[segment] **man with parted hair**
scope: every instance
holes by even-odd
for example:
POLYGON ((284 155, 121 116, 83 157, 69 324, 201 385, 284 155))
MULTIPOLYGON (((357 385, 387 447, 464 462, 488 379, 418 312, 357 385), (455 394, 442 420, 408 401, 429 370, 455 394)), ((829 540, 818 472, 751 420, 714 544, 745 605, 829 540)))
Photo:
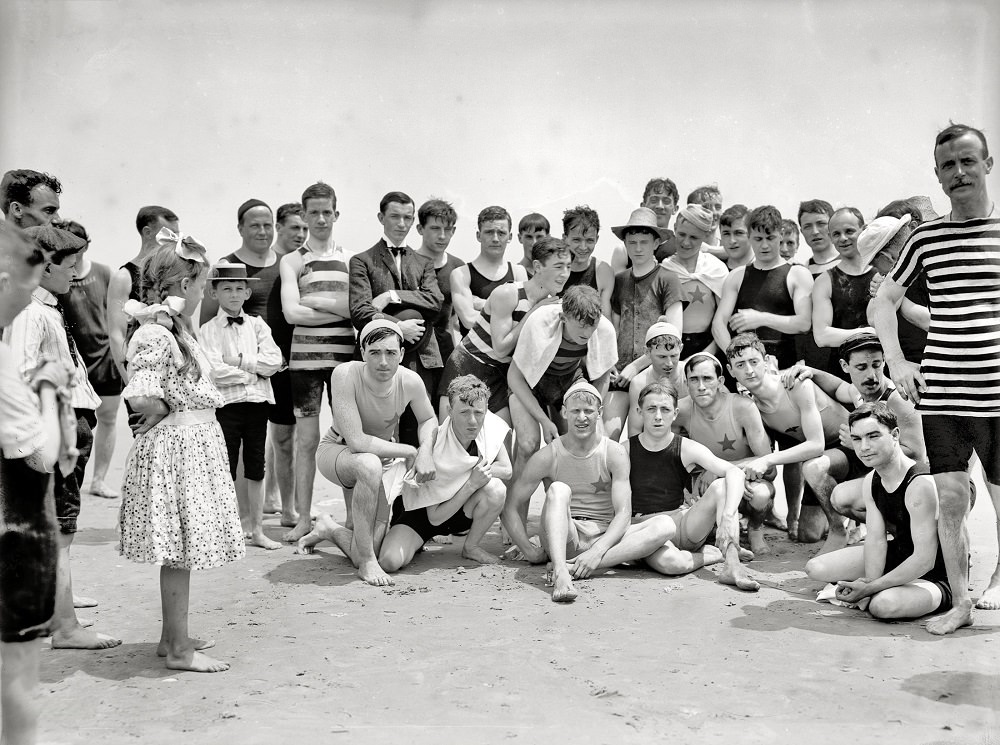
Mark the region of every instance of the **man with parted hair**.
MULTIPOLYGON (((952 207, 948 215, 924 223, 913 230, 896 263, 872 302, 873 324, 884 346, 886 362, 901 393, 916 403, 922 422, 930 467, 940 499, 939 535, 953 598, 952 610, 927 622, 928 632, 946 635, 972 623, 972 604, 968 589, 968 539, 966 520, 971 498, 967 469, 972 452, 977 453, 984 469, 987 490, 1000 516, 1000 326, 996 323, 1000 313, 1000 246, 995 238, 1000 222, 986 183, 994 162, 982 131, 963 124, 953 124, 936 135, 934 146, 935 174, 952 207), (930 328, 921 364, 907 361, 900 346, 896 313, 907 289, 921 274, 926 278, 929 298, 930 328)), ((1000 609, 1000 560, 977 607, 1000 609)))
POLYGON ((304 244, 308 237, 308 227, 303 217, 304 211, 301 204, 297 202, 283 204, 278 207, 275 217, 275 239, 272 248, 279 257, 283 256, 296 250, 304 244))
POLYGON ((557 437, 530 458, 511 487, 502 514, 503 525, 524 559, 533 564, 552 561, 553 602, 572 602, 578 596, 572 580, 590 578, 595 571, 648 556, 664 546, 674 527, 669 517, 659 516, 639 524, 631 525, 631 495, 628 458, 622 446, 600 434, 601 396, 595 387, 581 379, 567 390, 562 401, 562 415, 570 424, 567 433, 557 437), (543 481, 548 483, 542 514, 540 545, 528 539, 525 515, 531 495, 543 481))
POLYGON ((319 515, 314 528, 297 542, 299 553, 310 553, 317 544, 325 540, 333 541, 356 567, 360 578, 371 585, 382 586, 394 584, 377 559, 387 530, 389 507, 383 475, 400 458, 413 470, 413 479, 417 485, 435 480, 435 467, 432 454, 437 428, 433 410, 419 375, 402 366, 404 335, 398 324, 386 316, 378 315, 362 329, 359 339, 363 361, 352 361, 339 365, 332 373, 333 423, 317 450, 317 466, 323 476, 343 489, 348 514, 352 520, 352 528, 339 525, 327 514, 319 515), (418 421, 419 443, 417 447, 398 441, 399 418, 409 407, 418 421))
POLYGON ((483 382, 470 375, 455 378, 448 386, 449 414, 440 425, 432 453, 436 478, 422 484, 404 480, 401 493, 393 502, 390 526, 379 552, 379 563, 386 572, 393 572, 407 565, 426 542, 436 535, 466 535, 461 556, 483 564, 496 564, 500 559, 479 546, 487 531, 499 516, 506 497, 506 483, 512 476, 512 467, 504 443, 510 427, 487 408, 490 392, 483 382))
POLYGON ((140 262, 158 245, 156 236, 162 228, 167 228, 174 233, 179 233, 178 216, 171 210, 162 206, 150 205, 139 208, 136 219, 136 228, 141 240, 138 254, 113 273, 108 285, 107 298, 108 330, 111 353, 123 379, 128 380, 125 357, 129 318, 122 309, 124 303, 131 299, 140 300, 140 262))
POLYGON ((517 237, 523 251, 523 256, 519 263, 521 267, 525 269, 528 279, 533 275, 533 265, 532 248, 537 241, 550 236, 551 227, 547 218, 541 214, 536 212, 527 214, 519 220, 517 237))
POLYGON ((22 228, 49 225, 59 220, 61 184, 57 178, 49 174, 27 169, 6 171, 0 182, 0 209, 7 220, 17 227, 22 228))
POLYGON ((611 318, 611 295, 614 288, 614 273, 606 262, 599 260, 593 256, 600 230, 600 221, 597 212, 588 206, 581 205, 565 211, 563 215, 563 240, 568 245, 573 256, 570 275, 563 289, 563 294, 570 288, 578 285, 589 286, 600 294, 602 311, 606 318, 611 318))
POLYGON ((478 213, 476 237, 480 247, 477 257, 462 267, 458 267, 451 276, 453 302, 459 325, 460 333, 464 336, 476 325, 480 314, 493 291, 502 285, 528 280, 523 266, 505 260, 505 252, 511 240, 512 220, 508 211, 501 206, 488 206, 478 213))
POLYGON ((829 232, 829 221, 835 211, 830 203, 821 199, 813 199, 800 202, 797 217, 800 230, 811 252, 807 264, 807 268, 814 277, 820 273, 829 269, 836 265, 840 258, 831 240, 829 232))

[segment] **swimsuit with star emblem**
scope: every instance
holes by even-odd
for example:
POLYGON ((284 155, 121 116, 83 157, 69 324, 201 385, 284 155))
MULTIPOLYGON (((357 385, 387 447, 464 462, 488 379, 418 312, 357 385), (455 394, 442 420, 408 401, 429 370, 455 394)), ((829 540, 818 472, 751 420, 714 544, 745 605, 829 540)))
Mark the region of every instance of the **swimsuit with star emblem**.
POLYGON ((737 422, 733 408, 738 394, 723 392, 719 394, 724 397, 724 404, 714 419, 709 419, 701 408, 692 402, 687 430, 690 439, 707 447, 715 456, 727 461, 737 461, 754 455, 746 438, 744 430, 737 422))

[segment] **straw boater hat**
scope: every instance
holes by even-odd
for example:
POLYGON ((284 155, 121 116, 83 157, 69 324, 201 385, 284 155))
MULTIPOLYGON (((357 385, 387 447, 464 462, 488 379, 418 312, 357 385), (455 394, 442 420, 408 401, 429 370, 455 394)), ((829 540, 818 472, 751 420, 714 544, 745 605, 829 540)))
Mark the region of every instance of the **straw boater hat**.
POLYGON ((626 225, 611 227, 612 233, 621 240, 625 240, 624 234, 626 230, 634 228, 641 228, 647 230, 656 234, 661 241, 668 237, 669 231, 658 227, 656 219, 656 214, 649 208, 641 207, 633 210, 626 225))
POLYGON ((211 268, 208 280, 209 282, 230 281, 236 281, 240 280, 248 282, 260 281, 258 277, 248 277, 246 264, 241 263, 219 262, 211 268))

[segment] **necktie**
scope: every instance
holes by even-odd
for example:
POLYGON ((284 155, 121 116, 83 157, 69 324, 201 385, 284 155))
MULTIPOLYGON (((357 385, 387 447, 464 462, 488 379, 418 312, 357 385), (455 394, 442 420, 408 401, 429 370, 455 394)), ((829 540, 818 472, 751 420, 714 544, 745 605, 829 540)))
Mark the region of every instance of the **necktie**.
POLYGON ((75 367, 79 364, 77 347, 69 324, 66 318, 64 308, 61 301, 57 299, 56 307, 61 316, 72 361, 75 367))
POLYGON ((241 316, 237 317, 228 316, 227 319, 227 327, 234 324, 243 325, 244 321, 244 317, 241 316))

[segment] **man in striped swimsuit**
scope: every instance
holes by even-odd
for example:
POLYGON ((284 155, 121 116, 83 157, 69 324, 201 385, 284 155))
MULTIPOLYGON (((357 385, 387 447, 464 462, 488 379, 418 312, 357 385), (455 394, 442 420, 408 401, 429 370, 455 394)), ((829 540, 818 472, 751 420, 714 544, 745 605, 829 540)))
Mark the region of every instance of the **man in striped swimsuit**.
POLYGON ((312 498, 316 466, 316 452, 320 437, 319 418, 324 387, 330 396, 330 376, 335 366, 352 360, 354 352, 354 335, 348 302, 348 270, 345 253, 332 239, 332 228, 338 217, 335 191, 328 185, 321 182, 307 188, 302 195, 304 218, 309 228, 309 240, 300 248, 282 257, 280 267, 282 309, 286 320, 294 326, 289 365, 291 377, 293 409, 296 418, 295 461, 297 523, 284 537, 285 541, 296 542, 310 531, 312 498))
MULTIPOLYGON (((948 215, 922 224, 912 232, 895 266, 873 300, 874 325, 885 348, 885 360, 901 393, 916 403, 921 416, 929 463, 940 497, 939 535, 953 597, 952 609, 927 623, 928 631, 943 636, 972 623, 972 603, 968 590, 968 543, 966 521, 971 495, 967 470, 973 450, 980 456, 993 506, 1000 512, 1000 239, 1000 218, 987 191, 986 178, 994 164, 982 131, 956 123, 941 131, 934 142, 935 173, 953 208, 948 215), (908 286, 922 274, 926 277, 929 297, 930 327, 921 365, 906 361, 899 343, 896 311, 908 286)), ((1000 609, 1000 563, 976 607, 1000 609)))
POLYGON ((532 309, 546 302, 557 302, 556 296, 569 276, 569 267, 572 259, 568 246, 561 240, 547 236, 532 246, 534 273, 529 281, 503 284, 493 291, 472 330, 466 335, 447 361, 438 392, 441 398, 439 411, 443 420, 448 411, 447 389, 452 380, 463 375, 471 374, 483 381, 490 390, 489 410, 510 423, 508 400, 507 371, 524 321, 532 309))

